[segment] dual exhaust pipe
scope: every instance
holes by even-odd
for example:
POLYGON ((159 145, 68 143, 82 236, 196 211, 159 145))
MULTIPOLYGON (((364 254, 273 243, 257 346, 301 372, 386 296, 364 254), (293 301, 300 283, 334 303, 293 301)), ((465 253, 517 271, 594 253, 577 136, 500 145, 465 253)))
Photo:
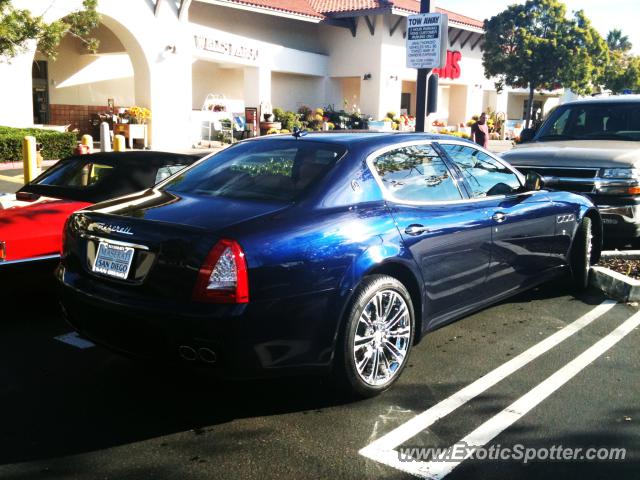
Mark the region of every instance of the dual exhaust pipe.
POLYGON ((204 363, 211 364, 215 364, 217 361, 217 354, 212 350, 206 347, 202 347, 196 348, 186 345, 181 345, 178 349, 178 353, 183 360, 190 361, 194 361, 199 360, 204 363))

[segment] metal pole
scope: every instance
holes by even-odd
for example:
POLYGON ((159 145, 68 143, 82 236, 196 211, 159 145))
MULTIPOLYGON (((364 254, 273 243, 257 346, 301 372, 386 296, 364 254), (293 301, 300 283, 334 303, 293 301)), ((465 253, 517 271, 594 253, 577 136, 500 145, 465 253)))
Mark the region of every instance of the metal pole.
MULTIPOLYGON (((427 97, 427 78, 432 69, 418 69, 417 78, 416 107, 416 123, 415 132, 425 132, 426 111, 427 97)), ((421 0, 420 5, 420 13, 430 13, 430 0, 421 0)))

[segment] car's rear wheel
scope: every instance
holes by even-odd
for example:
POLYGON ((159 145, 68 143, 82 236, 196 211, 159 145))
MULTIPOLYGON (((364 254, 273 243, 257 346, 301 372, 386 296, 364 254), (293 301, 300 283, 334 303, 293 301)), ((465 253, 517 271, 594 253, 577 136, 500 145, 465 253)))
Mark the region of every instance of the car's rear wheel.
POLYGON ((335 372, 337 378, 349 395, 360 397, 375 396, 388 388, 397 380, 405 366, 414 339, 414 310, 410 294, 401 282, 391 276, 383 275, 372 275, 365 278, 354 294, 354 299, 348 312, 336 353, 335 372))
POLYGON ((571 277, 574 288, 578 290, 583 290, 588 286, 589 276, 589 272, 591 265, 591 259, 593 246, 592 223, 590 217, 584 217, 575 235, 570 257, 571 277))

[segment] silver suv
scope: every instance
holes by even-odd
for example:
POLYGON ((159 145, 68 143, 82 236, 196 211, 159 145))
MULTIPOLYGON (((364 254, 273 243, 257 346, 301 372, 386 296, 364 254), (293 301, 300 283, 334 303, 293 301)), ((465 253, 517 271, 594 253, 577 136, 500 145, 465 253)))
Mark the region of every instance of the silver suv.
POLYGON ((605 239, 632 241, 640 236, 640 96, 626 95, 622 96, 582 100, 564 104, 553 110, 538 130, 524 130, 521 135, 522 143, 512 150, 503 154, 503 158, 523 172, 534 171, 541 175, 547 188, 576 192, 588 195, 598 207, 602 216, 605 239))

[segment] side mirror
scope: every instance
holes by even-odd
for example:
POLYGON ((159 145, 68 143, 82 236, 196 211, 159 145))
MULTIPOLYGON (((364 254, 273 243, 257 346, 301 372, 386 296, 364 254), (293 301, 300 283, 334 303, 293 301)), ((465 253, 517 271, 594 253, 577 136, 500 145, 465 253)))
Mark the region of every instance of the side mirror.
POLYGON ((544 183, 542 177, 537 173, 533 171, 526 172, 525 181, 525 191, 537 191, 541 189, 544 183))
POLYGON ((535 136, 536 130, 532 128, 526 128, 521 131, 520 135, 520 139, 521 143, 529 142, 533 140, 534 136, 535 136))

